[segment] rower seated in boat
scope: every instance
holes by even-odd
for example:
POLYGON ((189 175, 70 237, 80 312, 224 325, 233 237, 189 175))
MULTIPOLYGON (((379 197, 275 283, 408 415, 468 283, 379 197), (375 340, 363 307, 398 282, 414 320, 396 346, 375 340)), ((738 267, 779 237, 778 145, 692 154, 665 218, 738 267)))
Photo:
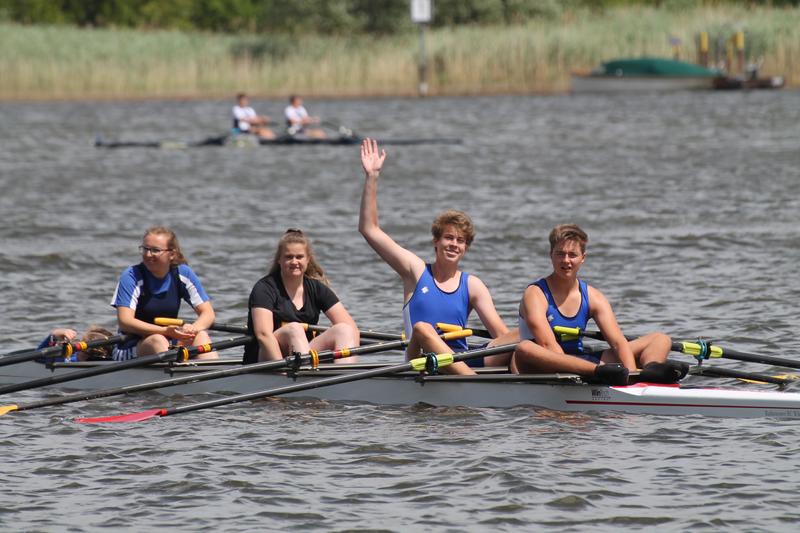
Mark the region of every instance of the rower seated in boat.
POLYGON ((303 101, 301 97, 296 95, 291 95, 289 99, 289 105, 285 108, 284 113, 287 129, 290 135, 304 135, 310 138, 319 139, 324 139, 328 137, 322 129, 317 126, 320 122, 319 117, 311 116, 303 105, 303 101))
MULTIPOLYGON (((436 323, 448 323, 466 328, 468 316, 473 308, 493 338, 489 345, 505 344, 517 341, 517 332, 508 330, 496 310, 489 290, 478 277, 459 270, 459 263, 471 245, 475 234, 473 223, 467 214, 456 210, 445 211, 435 219, 431 228, 435 261, 428 263, 393 240, 379 225, 377 202, 378 178, 386 157, 386 150, 379 150, 377 141, 365 138, 361 147, 361 161, 365 176, 359 220, 359 230, 369 244, 378 254, 402 279, 404 291, 403 319, 409 344, 406 351, 407 358, 412 359, 426 353, 452 353, 468 349, 465 339, 444 342, 435 328, 436 323)), ((442 371, 459 374, 476 374, 470 366, 506 366, 511 354, 500 354, 480 359, 471 359, 444 367, 442 371)))
MULTIPOLYGON (((116 309, 119 328, 121 332, 134 335, 134 339, 113 347, 112 358, 119 361, 162 352, 176 345, 197 346, 211 343, 206 329, 214 323, 215 315, 210 300, 197 276, 187 263, 175 233, 167 227, 156 226, 147 230, 139 248, 142 254, 142 262, 124 269, 116 288, 111 303, 116 309), (180 326, 161 326, 154 323, 157 317, 177 318, 182 300, 190 304, 197 314, 197 318, 193 323, 180 326)), ((218 359, 216 352, 197 354, 196 359, 218 359)))
MULTIPOLYGON (((110 338, 114 334, 107 329, 97 325, 90 325, 85 332, 79 336, 76 330, 69 328, 55 328, 50 333, 36 348, 38 350, 70 342, 79 337, 80 341, 87 342, 110 338)), ((111 345, 89 348, 84 351, 77 351, 66 357, 62 355, 38 358, 36 362, 73 362, 84 361, 107 360, 111 359, 112 347, 111 345)))
MULTIPOLYGON (((245 346, 244 364, 281 359, 294 353, 307 354, 311 351, 336 350, 358 346, 360 341, 360 335, 355 322, 331 288, 324 272, 316 260, 310 241, 301 230, 292 228, 286 231, 279 242, 268 275, 260 279, 252 289, 248 304, 248 330, 256 339, 245 346), (333 325, 321 334, 313 336, 304 328, 304 324, 318 324, 320 313, 324 313, 333 325)), ((337 362, 355 362, 355 357, 337 359, 337 362)))
POLYGON ((610 304, 600 291, 578 278, 578 273, 586 257, 587 234, 574 224, 557 225, 550 233, 550 254, 553 270, 550 275, 530 284, 526 289, 519 305, 519 331, 521 340, 512 359, 511 368, 514 373, 545 373, 566 372, 595 377, 604 382, 616 385, 627 385, 629 372, 636 371, 638 363, 643 369, 639 376, 639 381, 674 382, 686 375, 687 368, 681 363, 665 361, 672 345, 671 339, 663 333, 651 333, 628 342, 620 329, 610 304), (557 326, 577 328, 583 333, 590 318, 595 321, 610 348, 599 352, 585 351, 581 338, 561 341, 552 330, 557 326))
POLYGON ((239 93, 236 98, 237 104, 232 108, 233 130, 234 135, 245 134, 251 134, 266 139, 275 139, 275 134, 267 125, 270 121, 269 117, 262 115, 258 115, 255 111, 249 104, 248 96, 244 93, 239 93))

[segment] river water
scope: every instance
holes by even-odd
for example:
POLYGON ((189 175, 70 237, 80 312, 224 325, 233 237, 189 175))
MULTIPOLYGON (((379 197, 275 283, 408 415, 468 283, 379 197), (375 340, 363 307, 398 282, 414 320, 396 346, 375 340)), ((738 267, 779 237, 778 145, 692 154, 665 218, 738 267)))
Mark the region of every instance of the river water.
MULTIPOLYGON (((77 425, 72 418, 181 405, 199 400, 147 393, 0 416, 1 472, 0 529, 42 531, 152 530, 279 531, 617 530, 621 529, 795 531, 800 517, 800 426, 794 421, 560 413, 530 408, 498 409, 394 407, 295 400, 263 401, 114 427, 77 425)), ((486 282, 504 319, 513 325, 519 296, 529 281, 548 273, 547 234, 556 223, 577 222, 590 233, 589 255, 581 274, 609 297, 626 334, 658 329, 678 337, 711 338, 741 350, 800 358, 797 324, 800 190, 800 93, 787 91, 612 96, 501 97, 309 102, 313 112, 378 137, 462 137, 463 145, 390 147, 379 193, 381 223, 400 243, 426 258, 431 256, 429 225, 435 213, 451 206, 471 213, 479 233, 462 266, 486 282)), ((213 299, 219 322, 243 323, 250 287, 264 273, 282 231, 294 226, 306 229, 338 294, 361 327, 399 332, 402 300, 400 282, 367 246, 356 230, 362 177, 357 146, 98 150, 91 145, 97 133, 126 140, 197 139, 225 131, 230 101, 103 103, 0 103, 0 334, 2 352, 34 346, 54 326, 114 325, 109 301, 121 269, 138 261, 137 246, 146 227, 163 223, 176 229, 189 260, 213 299)), ((36 400, 53 392, 31 391, 5 396, 3 404, 36 400)), ((777 371, 760 365, 721 360, 712 364, 744 370, 777 371)), ((256 101, 258 111, 278 115, 284 102, 256 101)), ((753 386, 722 380, 710 384, 753 386)))

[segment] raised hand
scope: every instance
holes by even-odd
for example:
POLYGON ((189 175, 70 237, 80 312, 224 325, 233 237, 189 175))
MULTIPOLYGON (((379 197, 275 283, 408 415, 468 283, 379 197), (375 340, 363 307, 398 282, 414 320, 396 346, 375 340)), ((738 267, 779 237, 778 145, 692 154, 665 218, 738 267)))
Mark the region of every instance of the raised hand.
POLYGON ((386 154, 385 150, 379 150, 377 140, 366 138, 362 141, 361 148, 361 156, 362 166, 367 176, 376 176, 380 171, 386 158, 386 154))

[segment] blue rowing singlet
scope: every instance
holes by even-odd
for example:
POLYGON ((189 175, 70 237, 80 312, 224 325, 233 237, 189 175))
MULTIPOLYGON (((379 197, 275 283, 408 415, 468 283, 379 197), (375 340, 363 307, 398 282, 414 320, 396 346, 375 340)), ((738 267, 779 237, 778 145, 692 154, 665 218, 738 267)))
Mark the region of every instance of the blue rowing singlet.
MULTIPOLYGON (((468 279, 468 274, 461 272, 458 288, 452 292, 445 292, 438 287, 433 277, 430 264, 427 264, 418 281, 413 294, 403 309, 404 326, 406 337, 410 338, 414 324, 421 322, 426 322, 432 325, 439 323, 454 324, 466 328, 467 318, 471 310, 469 302, 468 279)), ((468 349, 466 338, 446 342, 455 351, 464 351, 468 349)))
MULTIPOLYGON (((548 301, 547 318, 551 327, 560 326, 565 327, 578 328, 582 331, 584 331, 590 317, 589 307, 588 288, 587 284, 582 280, 578 280, 581 297, 581 303, 578 312, 572 317, 566 317, 562 315, 557 306, 545 279, 541 279, 530 285, 535 285, 541 289, 548 301)), ((564 341, 558 341, 565 353, 575 355, 584 355, 582 337, 576 340, 564 341)), ((520 339, 534 340, 534 336, 528 327, 524 319, 520 315, 519 320, 519 325, 520 339)), ((556 335, 557 340, 560 336, 556 335)))

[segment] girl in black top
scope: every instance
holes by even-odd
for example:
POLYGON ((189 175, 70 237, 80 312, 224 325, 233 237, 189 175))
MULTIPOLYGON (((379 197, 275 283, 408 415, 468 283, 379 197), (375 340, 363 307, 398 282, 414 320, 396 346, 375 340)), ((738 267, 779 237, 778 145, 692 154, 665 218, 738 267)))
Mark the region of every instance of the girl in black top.
MULTIPOLYGON (((311 244, 301 230, 288 229, 280 241, 269 274, 258 281, 252 289, 249 299, 248 328, 257 340, 245 346, 244 360, 246 364, 260 361, 279 360, 293 352, 308 353, 310 348, 318 351, 358 346, 360 341, 359 333, 355 322, 330 287, 323 271, 316 261, 311 244), (331 327, 315 337, 308 337, 301 324, 318 324, 320 311, 331 321, 331 327)), ((350 363, 353 358, 339 359, 350 363)))

